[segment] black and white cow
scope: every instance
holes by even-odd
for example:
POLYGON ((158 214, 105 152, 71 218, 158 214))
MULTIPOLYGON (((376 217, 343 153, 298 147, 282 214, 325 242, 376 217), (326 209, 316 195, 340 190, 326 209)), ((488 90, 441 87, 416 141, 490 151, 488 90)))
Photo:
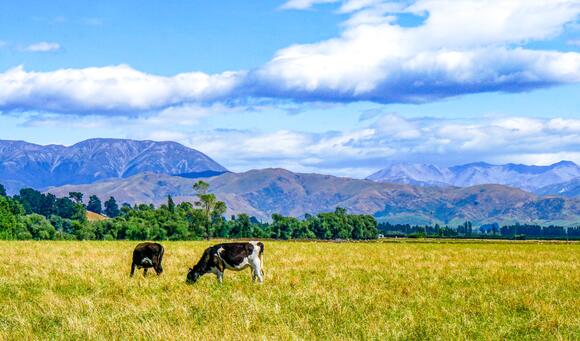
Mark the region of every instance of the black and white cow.
POLYGON ((263 261, 264 243, 254 241, 250 242, 241 242, 217 244, 206 249, 199 261, 192 269, 190 267, 186 282, 193 285, 201 276, 207 273, 212 273, 216 274, 218 282, 222 282, 225 269, 239 271, 249 267, 251 268, 253 281, 257 279, 262 283, 264 274, 263 271, 263 261))
POLYGON ((162 258, 164 253, 164 249, 162 245, 158 243, 146 242, 137 245, 133 251, 133 255, 130 276, 133 277, 136 266, 139 269, 144 268, 144 276, 146 276, 149 268, 153 268, 158 276, 163 272, 162 263, 162 258))

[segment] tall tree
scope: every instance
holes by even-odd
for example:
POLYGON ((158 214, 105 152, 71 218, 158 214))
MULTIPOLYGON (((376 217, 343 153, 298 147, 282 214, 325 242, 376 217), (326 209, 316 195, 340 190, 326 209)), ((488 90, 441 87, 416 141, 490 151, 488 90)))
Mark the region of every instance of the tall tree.
POLYGON ((227 208, 224 202, 218 201, 215 195, 211 193, 208 193, 209 188, 209 184, 199 179, 193 186, 193 188, 196 192, 198 199, 195 203, 196 206, 200 207, 203 213, 205 220, 205 237, 209 240, 211 236, 213 221, 212 217, 217 217, 222 215, 226 212, 227 208))
POLYGON ((4 186, 1 183, 0 185, 0 196, 4 196, 8 195, 6 194, 6 190, 4 186))
POLYGON ((77 192, 69 192, 69 198, 73 200, 76 204, 82 203, 83 197, 83 193, 77 192))
POLYGON ((108 217, 113 218, 117 217, 120 213, 118 205, 115 198, 111 196, 104 204, 105 209, 104 212, 108 217))
POLYGON ((15 196, 15 199, 21 203, 25 210, 26 214, 39 213, 42 201, 42 194, 38 191, 31 188, 24 188, 19 191, 19 195, 15 196))
POLYGON ((14 239, 16 238, 19 216, 22 216, 24 213, 24 209, 20 203, 7 197, 0 196, 0 239, 14 239))
POLYGON ((96 213, 101 214, 102 212, 102 203, 100 199, 96 195, 92 195, 89 197, 89 201, 87 206, 87 210, 96 213))
POLYGON ((168 195, 167 201, 167 205, 169 212, 174 213, 175 211, 175 206, 176 206, 171 196, 172 195, 168 195))

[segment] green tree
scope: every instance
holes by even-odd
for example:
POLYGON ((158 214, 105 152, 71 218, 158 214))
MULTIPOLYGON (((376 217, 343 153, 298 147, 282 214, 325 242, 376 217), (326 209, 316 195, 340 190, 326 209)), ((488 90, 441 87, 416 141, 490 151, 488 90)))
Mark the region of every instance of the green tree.
POLYGON ((193 188, 196 192, 198 199, 195 203, 196 206, 200 207, 203 213, 205 220, 205 238, 209 240, 212 234, 213 221, 212 217, 217 217, 221 216, 226 212, 227 208, 224 202, 218 201, 215 195, 209 192, 208 194, 209 184, 199 179, 193 186, 193 188))
POLYGON ((43 216, 38 214, 31 214, 23 217, 23 222, 27 229, 30 233, 32 238, 38 240, 50 240, 54 239, 56 231, 52 224, 43 216))
POLYGON ((39 212, 40 210, 42 198, 42 194, 38 191, 31 188, 24 188, 19 191, 19 195, 15 196, 15 199, 21 203, 25 210, 26 214, 30 214, 39 212))
POLYGON ((176 206, 173 200, 171 195, 168 195, 167 202, 167 206, 170 213, 175 213, 175 208, 176 206))
POLYGON ((0 185, 0 196, 5 196, 7 195, 5 187, 1 184, 0 185))
POLYGON ((77 192, 69 192, 69 198, 73 200, 74 202, 78 204, 78 203, 82 203, 83 197, 83 193, 77 192))
POLYGON ((58 198, 55 203, 55 214, 63 218, 68 219, 72 219, 76 214, 76 208, 74 203, 71 199, 67 198, 58 198))
POLYGON ((13 239, 17 238, 17 230, 19 219, 24 213, 24 209, 20 203, 16 201, 4 196, 0 196, 0 239, 13 239))
POLYGON ((119 216, 120 212, 118 205, 115 198, 112 195, 104 204, 105 209, 104 212, 108 217, 113 218, 119 216))
POLYGON ((102 212, 102 203, 100 199, 95 195, 91 195, 89 198, 89 201, 87 206, 87 210, 96 213, 101 214, 102 212))

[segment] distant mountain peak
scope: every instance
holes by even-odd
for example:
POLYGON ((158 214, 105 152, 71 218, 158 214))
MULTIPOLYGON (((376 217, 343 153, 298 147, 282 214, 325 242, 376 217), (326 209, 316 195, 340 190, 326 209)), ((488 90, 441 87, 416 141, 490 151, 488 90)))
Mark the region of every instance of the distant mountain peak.
POLYGON ((41 189, 52 186, 89 183, 108 178, 124 178, 145 172, 193 177, 220 174, 228 170, 201 152, 178 143, 169 141, 159 142, 147 140, 143 141, 112 138, 94 138, 78 142, 72 146, 51 145, 43 146, 20 141, 12 141, 0 140, 0 183, 5 184, 9 192, 14 192, 23 187, 31 187, 41 189))
POLYGON ((565 160, 561 160, 563 161, 560 161, 551 165, 550 167, 576 167, 579 166, 575 163, 571 161, 565 160))
POLYGON ((451 186, 464 187, 485 184, 497 184, 506 185, 530 191, 551 185, 568 181, 580 177, 580 167, 571 161, 562 161, 548 166, 527 165, 511 163, 502 165, 496 165, 484 162, 476 162, 448 167, 439 167, 432 165, 426 165, 421 163, 413 164, 406 162, 388 162, 387 167, 371 175, 367 179, 379 182, 386 182, 410 184, 424 186, 451 186), (430 171, 434 169, 440 170, 438 172, 430 171))

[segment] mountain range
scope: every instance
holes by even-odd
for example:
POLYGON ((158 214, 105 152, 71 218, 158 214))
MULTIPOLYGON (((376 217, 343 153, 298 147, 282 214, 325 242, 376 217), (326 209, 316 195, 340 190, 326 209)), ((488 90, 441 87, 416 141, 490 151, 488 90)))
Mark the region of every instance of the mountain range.
POLYGON ((82 184, 91 183, 102 179, 119 178, 125 178, 145 172, 179 175, 190 177, 214 175, 228 172, 225 168, 204 154, 198 151, 174 142, 139 141, 119 139, 90 139, 70 146, 54 145, 43 146, 21 141, 0 140, 0 181, 7 189, 8 193, 14 193, 25 186, 40 189, 68 184, 82 184))
POLYGON ((562 187, 569 187, 566 183, 580 179, 580 166, 570 161, 562 161, 548 166, 535 166, 516 164, 494 165, 482 162, 468 164, 449 167, 439 167, 435 165, 398 162, 391 163, 385 168, 371 175, 367 179, 378 182, 402 183, 420 186, 450 186, 465 187, 486 184, 500 184, 538 193, 559 195, 566 191, 562 191, 562 187))
POLYGON ((105 200, 112 195, 120 202, 163 204, 171 194, 177 202, 195 200, 192 178, 202 178, 210 184, 210 190, 229 207, 228 214, 246 213, 264 219, 269 219, 273 213, 296 216, 334 210, 339 205, 354 213, 372 214, 379 219, 397 223, 428 223, 455 224, 469 220, 475 223, 502 222, 529 222, 567 225, 580 223, 579 170, 574 163, 565 161, 549 166, 504 165, 498 166, 480 163, 444 168, 428 165, 395 163, 366 179, 355 179, 317 174, 295 173, 282 169, 261 169, 238 173, 231 172, 201 152, 173 142, 138 141, 117 139, 91 139, 68 147, 57 145, 42 146, 20 141, 0 141, 0 182, 13 194, 23 187, 31 187, 64 196, 73 191, 83 192, 86 198, 94 194, 105 200))
MULTIPOLYGON (((338 206, 344 207, 353 213, 374 214, 378 219, 398 223, 423 223, 458 224, 468 220, 477 223, 502 222, 511 223, 516 221, 521 222, 573 224, 580 222, 580 199, 556 197, 541 197, 525 191, 501 185, 481 185, 464 188, 452 187, 424 187, 401 184, 385 183, 315 174, 294 173, 283 169, 262 169, 239 173, 228 173, 205 179, 210 185, 211 191, 221 200, 225 201, 229 209, 228 214, 246 213, 262 219, 269 219, 273 213, 296 216, 334 210, 338 206)), ((71 190, 106 198, 111 195, 123 202, 164 204, 169 194, 178 202, 196 200, 191 180, 180 177, 158 174, 144 173, 125 179, 110 179, 87 185, 70 185, 49 189, 51 193, 65 197, 71 190)))

